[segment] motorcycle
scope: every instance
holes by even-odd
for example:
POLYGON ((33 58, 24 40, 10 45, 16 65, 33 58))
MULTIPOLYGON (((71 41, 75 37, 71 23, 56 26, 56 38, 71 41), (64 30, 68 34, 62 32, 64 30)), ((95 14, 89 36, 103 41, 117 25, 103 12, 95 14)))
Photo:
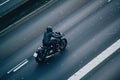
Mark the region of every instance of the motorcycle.
POLYGON ((52 45, 48 47, 49 46, 43 46, 38 48, 37 51, 34 52, 33 56, 34 56, 37 63, 45 62, 50 58, 56 55, 57 54, 58 54, 66 48, 67 44, 67 39, 63 37, 64 35, 59 32, 57 32, 56 31, 55 36, 59 36, 61 37, 58 37, 55 45, 57 46, 55 47, 52 45), (62 36, 60 36, 60 35, 61 35, 62 36), (57 50, 56 51, 56 49, 57 49, 57 50))

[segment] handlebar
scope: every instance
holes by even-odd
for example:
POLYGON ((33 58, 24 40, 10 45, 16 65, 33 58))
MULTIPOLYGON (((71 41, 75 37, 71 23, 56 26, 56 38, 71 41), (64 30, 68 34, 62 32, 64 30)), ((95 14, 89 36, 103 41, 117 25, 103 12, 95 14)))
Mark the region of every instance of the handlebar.
POLYGON ((54 36, 56 37, 60 37, 64 36, 64 34, 59 32, 55 32, 54 36))

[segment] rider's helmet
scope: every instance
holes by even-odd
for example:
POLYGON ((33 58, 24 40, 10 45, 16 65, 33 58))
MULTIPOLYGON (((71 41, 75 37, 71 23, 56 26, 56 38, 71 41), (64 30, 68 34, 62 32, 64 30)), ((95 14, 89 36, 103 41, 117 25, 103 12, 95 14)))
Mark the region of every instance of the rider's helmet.
POLYGON ((52 26, 48 26, 46 30, 48 31, 46 32, 52 32, 53 31, 52 26))

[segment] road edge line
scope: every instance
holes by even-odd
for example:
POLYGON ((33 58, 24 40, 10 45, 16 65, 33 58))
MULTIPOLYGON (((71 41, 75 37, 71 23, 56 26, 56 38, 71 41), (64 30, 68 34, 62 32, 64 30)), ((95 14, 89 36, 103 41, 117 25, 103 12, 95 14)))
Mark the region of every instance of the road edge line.
POLYGON ((114 52, 120 48, 120 39, 119 39, 115 42, 101 53, 96 57, 94 58, 84 66, 75 73, 70 77, 66 80, 80 80, 81 79, 87 74, 101 63, 107 58, 113 54, 114 52))

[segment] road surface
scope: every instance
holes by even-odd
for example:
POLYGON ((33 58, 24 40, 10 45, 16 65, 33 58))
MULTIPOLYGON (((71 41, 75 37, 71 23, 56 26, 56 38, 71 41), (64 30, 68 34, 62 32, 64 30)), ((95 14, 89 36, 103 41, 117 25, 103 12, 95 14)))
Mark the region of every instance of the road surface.
MULTIPOLYGON (((56 0, 56 2, 48 8, 42 11, 43 12, 38 12, 31 17, 26 19, 16 24, 12 26, 14 27, 4 32, 0 35, 0 67, 0 72, 1 80, 55 80, 66 80, 70 78, 73 74, 83 67, 88 63, 94 58, 100 54, 110 46, 120 39, 120 0, 60 0, 56 0), (32 56, 34 52, 42 43, 43 33, 44 33, 47 26, 49 26, 49 25, 53 26, 54 31, 59 31, 66 34, 65 35, 66 39, 67 37, 68 43, 67 47, 65 51, 61 52, 61 54, 56 56, 49 60, 46 64, 42 64, 38 65, 35 61, 33 56, 32 56), (24 63, 26 64, 22 66, 17 70, 16 71, 14 67, 20 64, 24 63)), ((120 65, 119 61, 120 53, 118 48, 108 59, 104 61, 92 71, 86 75, 81 79, 86 80, 99 80, 109 80, 110 76, 112 75, 112 76, 111 80, 119 80, 120 78, 116 75, 120 73, 120 65), (106 72, 106 76, 105 76, 101 74, 105 74, 106 72)))

